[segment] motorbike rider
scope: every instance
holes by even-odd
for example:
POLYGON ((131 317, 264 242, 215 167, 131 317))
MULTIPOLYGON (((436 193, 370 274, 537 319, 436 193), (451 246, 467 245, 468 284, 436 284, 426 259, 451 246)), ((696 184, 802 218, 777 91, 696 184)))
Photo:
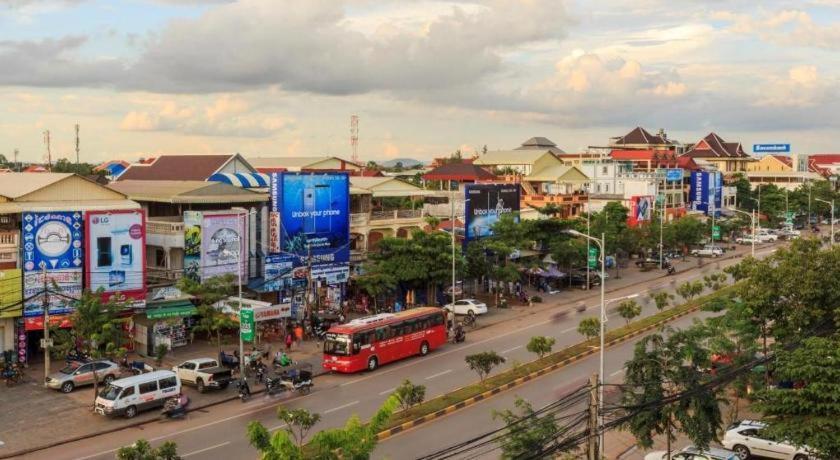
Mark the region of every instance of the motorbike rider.
POLYGON ((465 332, 463 326, 461 322, 458 322, 455 327, 453 331, 453 336, 456 343, 464 342, 465 338, 465 332))
POLYGON ((246 398, 250 397, 251 393, 250 388, 247 382, 247 379, 243 378, 239 381, 238 385, 238 389, 239 395, 244 397, 246 398))
POLYGON ((292 364, 291 358, 284 352, 278 350, 275 356, 274 360, 274 364, 278 365, 282 367, 286 367, 292 364))

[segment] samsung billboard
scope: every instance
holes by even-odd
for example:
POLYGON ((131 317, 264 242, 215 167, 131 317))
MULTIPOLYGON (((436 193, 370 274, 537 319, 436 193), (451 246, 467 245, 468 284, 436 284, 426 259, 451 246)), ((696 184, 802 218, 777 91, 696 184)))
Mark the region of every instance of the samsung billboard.
POLYGON ((343 173, 295 173, 283 172, 271 174, 271 198, 272 210, 279 218, 279 231, 271 235, 279 241, 272 241, 269 245, 279 249, 279 253, 297 256, 296 266, 305 265, 311 255, 314 273, 317 269, 325 270, 332 266, 337 270, 341 267, 349 264, 350 251, 349 246, 349 176, 343 173))
POLYGON ((466 202, 465 207, 466 218, 465 225, 465 240, 468 241, 492 235, 492 227, 505 214, 511 214, 518 222, 520 207, 520 193, 519 184, 466 184, 465 189, 466 202))
POLYGON ((690 192, 691 210, 700 211, 708 215, 712 210, 716 216, 720 216, 722 201, 722 174, 718 172, 695 171, 691 173, 690 188, 690 192))

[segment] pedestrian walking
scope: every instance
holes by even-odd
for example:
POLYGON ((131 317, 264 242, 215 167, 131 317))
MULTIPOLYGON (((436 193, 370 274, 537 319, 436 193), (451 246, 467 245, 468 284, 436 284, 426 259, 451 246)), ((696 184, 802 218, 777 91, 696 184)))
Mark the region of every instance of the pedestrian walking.
POLYGON ((291 349, 293 341, 292 334, 287 332, 285 340, 286 350, 288 353, 291 349))
POLYGON ((303 339, 303 336, 304 332, 303 327, 299 324, 295 327, 294 332, 296 341, 299 347, 303 339))

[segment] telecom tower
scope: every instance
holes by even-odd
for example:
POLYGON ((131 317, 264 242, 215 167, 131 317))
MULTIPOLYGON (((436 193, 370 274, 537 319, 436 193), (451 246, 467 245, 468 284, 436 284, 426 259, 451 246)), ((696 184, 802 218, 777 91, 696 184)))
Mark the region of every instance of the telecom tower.
POLYGON ((351 158, 353 162, 358 162, 358 149, 359 117, 356 115, 351 115, 350 122, 350 144, 352 149, 352 153, 351 158))
POLYGON ((46 153, 47 161, 47 171, 51 172, 52 166, 51 156, 50 135, 50 130, 46 130, 44 133, 44 142, 46 146, 47 154, 46 153))

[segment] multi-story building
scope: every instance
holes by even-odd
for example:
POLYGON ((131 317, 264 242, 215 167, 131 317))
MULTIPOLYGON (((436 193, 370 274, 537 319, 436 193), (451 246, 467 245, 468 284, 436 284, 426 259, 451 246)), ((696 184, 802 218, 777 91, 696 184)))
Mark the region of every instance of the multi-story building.
POLYGON ((742 173, 747 171, 749 164, 756 160, 752 157, 745 153, 740 142, 727 142, 714 132, 712 132, 692 146, 684 155, 696 160, 704 160, 715 166, 718 171, 724 174, 724 178, 730 178, 736 173, 742 173))
POLYGON ((772 184, 788 190, 794 190, 804 183, 826 179, 830 173, 825 169, 818 166, 806 155, 765 155, 747 166, 746 176, 753 187, 760 185, 772 184))

